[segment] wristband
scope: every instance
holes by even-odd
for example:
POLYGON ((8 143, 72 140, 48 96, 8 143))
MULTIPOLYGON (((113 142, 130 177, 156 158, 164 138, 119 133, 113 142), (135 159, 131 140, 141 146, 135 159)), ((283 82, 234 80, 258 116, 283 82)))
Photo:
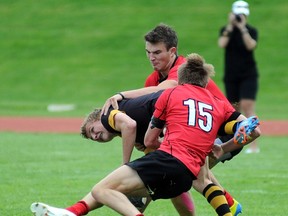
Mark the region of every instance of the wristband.
POLYGON ((125 96, 120 92, 116 93, 119 94, 122 98, 123 101, 125 98, 125 96))

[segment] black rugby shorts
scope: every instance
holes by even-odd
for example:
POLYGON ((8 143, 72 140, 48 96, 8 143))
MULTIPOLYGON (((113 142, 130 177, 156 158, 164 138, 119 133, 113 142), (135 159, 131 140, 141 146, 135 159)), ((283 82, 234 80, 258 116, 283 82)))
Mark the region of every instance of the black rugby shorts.
POLYGON ((153 200, 160 199, 166 199, 175 197, 191 189, 193 180, 197 179, 192 173, 181 161, 169 154, 160 150, 156 150, 156 151, 149 153, 141 158, 135 160, 126 164, 127 165, 136 171, 142 180, 148 192, 153 200))

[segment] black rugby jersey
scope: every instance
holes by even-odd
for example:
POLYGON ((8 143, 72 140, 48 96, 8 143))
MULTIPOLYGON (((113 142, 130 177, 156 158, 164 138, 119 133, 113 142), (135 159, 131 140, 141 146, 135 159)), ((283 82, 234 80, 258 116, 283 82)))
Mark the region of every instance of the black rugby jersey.
POLYGON ((154 106, 158 98, 161 94, 163 90, 158 91, 158 92, 145 95, 136 98, 130 99, 125 99, 118 102, 119 108, 119 110, 114 110, 111 105, 106 116, 102 114, 101 118, 101 122, 103 125, 109 132, 114 133, 120 134, 120 132, 115 130, 114 127, 114 117, 115 113, 120 111, 125 113, 126 114, 131 118, 136 121, 137 125, 136 142, 144 145, 144 137, 152 116, 154 111, 154 106))

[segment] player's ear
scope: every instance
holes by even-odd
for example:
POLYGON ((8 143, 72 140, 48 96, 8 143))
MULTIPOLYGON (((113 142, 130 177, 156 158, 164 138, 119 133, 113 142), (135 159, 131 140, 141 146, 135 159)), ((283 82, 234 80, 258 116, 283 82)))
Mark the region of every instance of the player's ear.
POLYGON ((173 48, 169 48, 171 49, 169 50, 172 55, 173 53, 173 55, 177 53, 177 48, 175 47, 171 47, 173 48))

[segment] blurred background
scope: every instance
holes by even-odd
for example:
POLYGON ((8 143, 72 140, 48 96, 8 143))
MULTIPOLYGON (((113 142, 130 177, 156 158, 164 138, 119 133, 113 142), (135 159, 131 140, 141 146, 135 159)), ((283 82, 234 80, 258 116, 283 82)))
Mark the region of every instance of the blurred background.
MULTIPOLYGON (((179 39, 179 54, 186 55, 193 52, 198 53, 215 66, 216 74, 214 79, 223 91, 223 74, 224 52, 217 44, 220 27, 226 24, 233 0, 219 1, 212 0, 198 1, 184 0, 180 1, 170 0, 163 1, 147 0, 92 0, 0 0, 0 117, 9 116, 19 116, 75 117, 81 119, 95 107, 101 107, 108 97, 120 91, 143 87, 145 78, 153 71, 146 57, 143 36, 161 22, 168 24, 177 31, 179 39), (68 105, 60 112, 56 105, 68 105)), ((29 208, 32 202, 39 201, 59 207, 69 206, 86 194, 95 183, 121 163, 121 139, 115 139, 107 145, 101 145, 83 138, 77 134, 53 133, 22 133, 1 131, 0 152, 0 192, 0 215, 26 216, 31 215, 29 208)), ((261 153, 251 155, 241 154, 231 161, 217 167, 213 170, 221 182, 243 206, 243 215, 287 215, 288 208, 285 198, 288 192, 287 179, 287 136, 271 136, 263 135, 260 139, 261 153)), ((258 46, 255 53, 260 75, 260 88, 256 105, 256 112, 261 120, 288 120, 288 90, 288 58, 288 41, 288 0, 251 0, 249 22, 259 30, 258 46)), ((146 211, 147 215, 176 216, 175 210, 168 199, 155 202, 146 211)), ((214 215, 214 212, 202 195, 191 190, 195 200, 196 210, 199 215, 214 215)), ((90 215, 116 215, 113 211, 105 207, 90 215)), ((142 152, 134 151, 133 158, 142 156, 142 152)))
MULTIPOLYGON (((149 62, 146 58, 143 35, 162 22, 171 26, 177 31, 179 39, 179 54, 186 55, 195 51, 205 57, 206 61, 214 65, 217 73, 214 79, 223 91, 224 90, 222 81, 223 73, 223 49, 218 47, 217 42, 220 27, 226 24, 228 15, 233 1, 199 1, 183 0, 179 2, 171 0, 164 1, 144 0, 131 1, 93 0, 80 1, 70 0, 45 0, 41 1, 31 0, 22 1, 18 0, 1 0, 0 5, 1 18, 0 23, 0 116, 77 116, 82 117, 95 107, 101 107, 105 100, 116 92, 142 87, 146 77, 152 70, 149 62), (75 106, 74 110, 63 112, 48 112, 47 107, 51 104, 71 104, 75 106)), ((274 2, 266 0, 254 0, 249 2, 250 10, 249 23, 258 28, 259 34, 258 46, 255 52, 260 75, 260 88, 256 105, 256 112, 262 120, 287 118, 288 102, 288 92, 286 88, 288 86, 287 57, 288 20, 287 18, 288 2, 284 0, 274 2)))

